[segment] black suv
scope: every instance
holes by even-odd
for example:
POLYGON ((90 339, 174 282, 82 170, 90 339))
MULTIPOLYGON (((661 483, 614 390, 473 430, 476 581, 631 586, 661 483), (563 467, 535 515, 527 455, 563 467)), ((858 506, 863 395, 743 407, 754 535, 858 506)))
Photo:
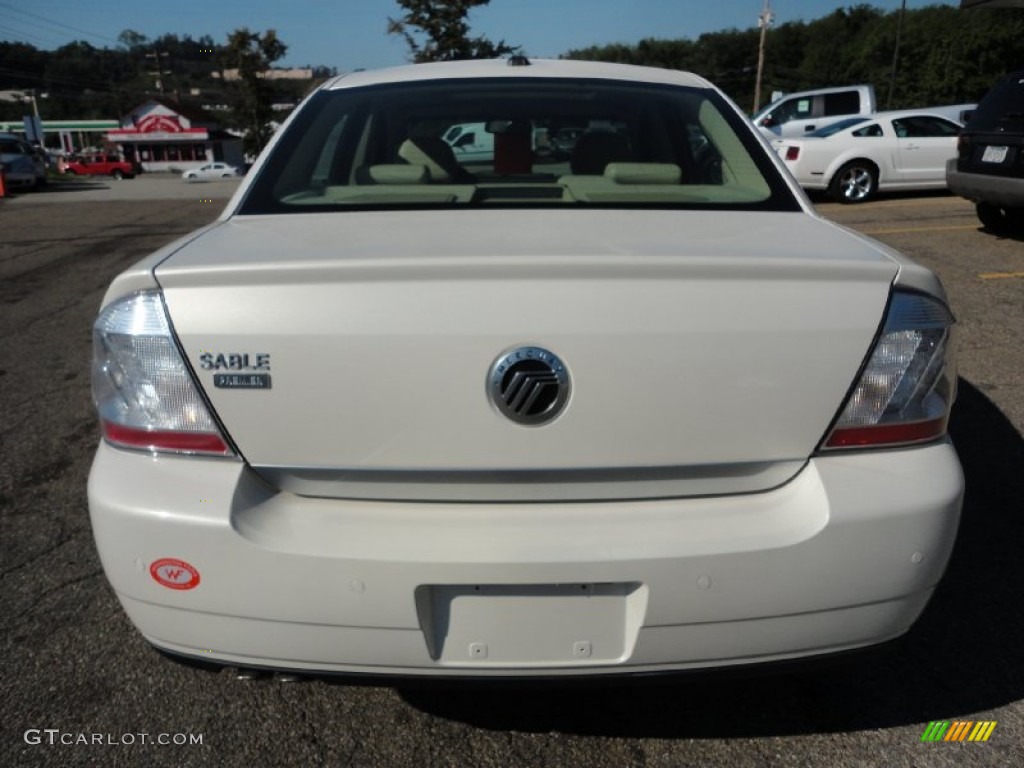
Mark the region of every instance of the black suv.
POLYGON ((1024 232, 1024 69, 1005 77, 995 84, 982 100, 961 133, 958 142, 958 156, 947 163, 947 182, 951 191, 976 203, 977 215, 984 226, 992 232, 1024 232))

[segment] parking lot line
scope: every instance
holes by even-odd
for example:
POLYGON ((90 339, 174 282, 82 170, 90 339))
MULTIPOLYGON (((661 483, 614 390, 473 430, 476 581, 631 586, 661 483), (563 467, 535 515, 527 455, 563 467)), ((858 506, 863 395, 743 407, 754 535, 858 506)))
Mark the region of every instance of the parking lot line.
POLYGON ((863 234, 870 235, 891 234, 917 232, 932 232, 943 231, 966 230, 978 230, 979 224, 972 224, 970 225, 942 226, 938 227, 920 227, 898 228, 871 230, 861 230, 863 234))
MULTIPOLYGON (((963 206, 965 210, 973 214, 973 206, 963 198, 952 196, 944 196, 942 197, 917 197, 910 199, 882 199, 873 201, 869 207, 875 209, 906 208, 917 208, 938 205, 952 205, 963 206)), ((839 209, 845 208, 845 205, 831 201, 822 201, 818 203, 818 207, 833 207, 839 209)))
POLYGON ((1024 271, 1016 271, 1014 272, 1002 272, 980 273, 979 272, 978 277, 983 280, 1003 279, 1024 278, 1024 271))

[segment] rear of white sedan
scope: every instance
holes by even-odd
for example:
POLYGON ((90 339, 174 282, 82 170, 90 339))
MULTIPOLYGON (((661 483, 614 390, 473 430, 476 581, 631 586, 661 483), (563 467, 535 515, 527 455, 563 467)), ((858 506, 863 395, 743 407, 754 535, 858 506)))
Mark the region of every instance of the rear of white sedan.
POLYGON ((814 655, 875 644, 906 632, 942 576, 955 536, 964 481, 945 428, 956 385, 949 348, 952 318, 937 279, 920 266, 818 218, 738 109, 707 82, 675 71, 518 59, 419 66, 338 77, 308 99, 278 134, 218 222, 150 256, 114 281, 94 327, 94 392, 104 435, 90 477, 89 500, 96 541, 107 576, 131 620, 152 644, 170 652, 244 667, 429 676, 598 675, 736 665, 814 655), (481 124, 493 135, 493 156, 461 166, 440 136, 458 124, 481 124), (534 136, 572 129, 581 135, 568 159, 536 154, 534 136))

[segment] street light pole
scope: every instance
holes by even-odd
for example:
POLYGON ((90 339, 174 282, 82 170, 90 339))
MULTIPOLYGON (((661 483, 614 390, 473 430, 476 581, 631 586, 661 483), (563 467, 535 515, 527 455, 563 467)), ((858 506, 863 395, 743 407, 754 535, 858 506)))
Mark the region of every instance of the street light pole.
POLYGON ((759 16, 758 22, 760 29, 760 38, 754 100, 752 113, 756 113, 760 105, 760 97, 765 55, 765 47, 767 31, 774 19, 774 16, 771 10, 770 0, 764 0, 761 14, 759 16))

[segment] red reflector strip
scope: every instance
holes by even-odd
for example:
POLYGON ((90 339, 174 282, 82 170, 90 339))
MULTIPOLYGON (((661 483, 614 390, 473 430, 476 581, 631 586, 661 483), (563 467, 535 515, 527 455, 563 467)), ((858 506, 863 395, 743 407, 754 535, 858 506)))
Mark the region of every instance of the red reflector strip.
POLYGON ((905 444, 931 440, 942 436, 946 430, 946 416, 935 420, 921 422, 842 428, 834 429, 826 444, 828 448, 847 447, 874 446, 892 444, 905 444))
POLYGON ((790 161, 794 161, 799 158, 800 148, 795 146, 788 146, 786 152, 785 160, 790 161))
POLYGON ((106 439, 113 443, 128 447, 158 451, 162 450, 180 452, 197 452, 221 455, 231 455, 231 450, 219 435, 207 433, 168 431, 151 431, 132 428, 104 421, 102 426, 106 439))

